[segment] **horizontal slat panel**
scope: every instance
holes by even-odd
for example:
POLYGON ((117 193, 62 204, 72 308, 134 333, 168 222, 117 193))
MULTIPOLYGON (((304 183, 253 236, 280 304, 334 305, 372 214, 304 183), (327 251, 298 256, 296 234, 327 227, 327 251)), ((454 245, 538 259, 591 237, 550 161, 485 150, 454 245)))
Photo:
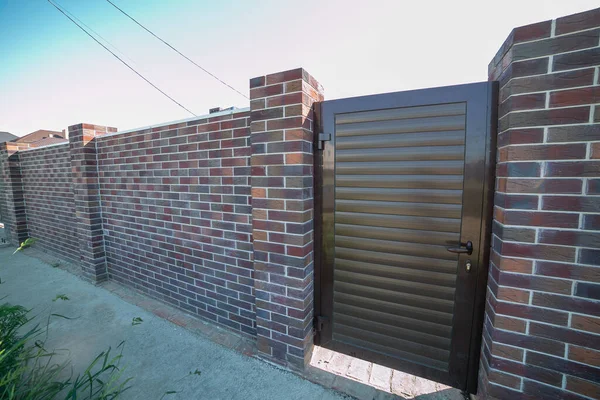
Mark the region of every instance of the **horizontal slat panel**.
POLYGON ((400 202, 370 201, 362 200, 336 200, 335 205, 336 211, 343 212, 382 214, 413 216, 434 216, 440 218, 461 218, 461 205, 449 204, 416 203, 400 202))
POLYGON ((442 232, 449 232, 458 233, 460 230, 461 221, 457 219, 440 218, 430 217, 422 217, 404 216, 380 214, 357 213, 345 212, 336 212, 336 221, 344 224, 373 226, 428 231, 434 230, 442 232))
POLYGON ((395 176, 391 175, 342 175, 335 178, 336 187, 361 187, 365 188, 369 187, 386 188, 406 188, 423 189, 462 190, 463 186, 463 177, 458 175, 441 175, 437 176, 427 175, 399 175, 395 176))
POLYGON ((462 190, 413 189, 377 188, 338 187, 335 190, 336 199, 343 200, 363 200, 386 201, 413 202, 450 204, 462 204, 462 190))
POLYGON ((447 353, 451 344, 449 339, 425 333, 386 324, 377 321, 361 318, 358 316, 345 314, 339 310, 335 310, 333 319, 335 324, 340 324, 367 331, 408 342, 414 344, 404 348, 403 350, 422 350, 422 345, 433 348, 426 351, 433 350, 431 354, 426 355, 444 362, 447 358, 447 353), (435 349, 442 350, 436 352, 435 349))
POLYGON ((363 286, 380 290, 385 290, 392 291, 396 293, 414 294, 420 296, 425 296, 431 299, 447 300, 451 302, 454 300, 454 288, 445 286, 440 286, 416 282, 405 281, 383 277, 379 277, 372 274, 370 275, 364 271, 361 273, 352 272, 336 269, 334 275, 336 282, 344 282, 363 286))
POLYGON ((352 136, 354 137, 336 137, 336 141, 335 146, 336 150, 377 148, 420 147, 421 146, 459 146, 464 144, 465 138, 465 130, 458 130, 459 131, 423 132, 409 133, 394 135, 352 136))
POLYGON ((369 287, 352 283, 336 281, 334 287, 335 292, 349 293, 373 299, 396 302, 402 304, 427 310, 437 311, 451 314, 453 309, 453 301, 431 298, 414 294, 398 292, 382 289, 369 287))
POLYGON ((447 160, 464 160, 464 146, 426 146, 424 147, 386 148, 353 149, 335 151, 336 162, 370 162, 393 161, 406 161, 417 160, 424 161, 447 160))
POLYGON ((335 304, 335 312, 391 326, 402 328, 411 329, 418 332, 443 338, 449 339, 451 335, 452 329, 450 326, 400 316, 388 313, 384 311, 365 308, 346 304, 340 301, 335 304))
POLYGON ((367 273, 377 277, 387 278, 397 280, 425 283, 433 285, 444 286, 452 288, 455 287, 456 279, 455 274, 448 274, 417 269, 404 268, 396 266, 392 266, 372 263, 362 261, 350 260, 339 258, 335 259, 336 270, 360 273, 367 273))
POLYGON ((384 161, 380 162, 336 162, 336 176, 351 174, 357 175, 368 174, 379 175, 383 174, 388 175, 413 175, 417 174, 430 175, 461 175, 463 172, 464 161, 384 161))
POLYGON ((336 247, 336 258, 340 258, 374 263, 378 264, 394 266, 412 269, 420 269, 428 271, 451 274, 455 274, 457 269, 457 260, 447 260, 396 254, 374 252, 365 250, 336 247))
POLYGON ((364 226, 344 224, 339 223, 335 225, 336 235, 395 241, 404 242, 429 244, 448 247, 457 245, 459 240, 459 233, 452 233, 433 231, 420 231, 408 229, 399 229, 374 226, 364 226))
MULTIPOLYGON (((372 343, 338 333, 334 333, 334 338, 335 340, 357 348, 361 348, 391 357, 437 369, 443 371, 448 371, 448 361, 444 362, 427 358, 422 356, 398 350, 394 348, 389 348, 376 342, 372 343)), ((342 330, 346 331, 343 326, 342 325, 342 330)))
POLYGON ((351 293, 344 293, 339 291, 335 293, 335 304, 344 304, 376 311, 396 316, 409 318, 419 321, 425 321, 429 323, 433 323, 444 327, 444 332, 451 331, 452 318, 452 314, 410 306, 405 304, 394 303, 387 299, 381 300, 362 297, 351 293))
POLYGON ((390 241, 377 239, 361 238, 349 236, 343 236, 336 234, 335 242, 336 246, 340 247, 396 254, 402 254, 420 257, 439 258, 449 260, 456 260, 456 254, 448 252, 446 246, 431 245, 427 244, 390 241))
POLYGON ((372 135, 405 133, 449 131, 464 130, 465 126, 465 115, 457 115, 455 116, 447 116, 409 119, 401 120, 378 121, 361 123, 353 123, 336 125, 336 137, 372 135))
POLYGON ((335 124, 342 124, 362 122, 416 118, 420 118, 436 116, 461 115, 465 114, 466 110, 466 103, 450 103, 445 104, 422 106, 379 110, 341 114, 337 114, 335 120, 335 124))
POLYGON ((431 348, 427 349, 426 346, 416 346, 408 342, 345 325, 334 323, 334 339, 343 342, 391 356, 440 369, 446 369, 449 353, 444 353, 440 354, 442 350, 431 348), (444 361, 440 360, 442 354, 445 359, 444 361))

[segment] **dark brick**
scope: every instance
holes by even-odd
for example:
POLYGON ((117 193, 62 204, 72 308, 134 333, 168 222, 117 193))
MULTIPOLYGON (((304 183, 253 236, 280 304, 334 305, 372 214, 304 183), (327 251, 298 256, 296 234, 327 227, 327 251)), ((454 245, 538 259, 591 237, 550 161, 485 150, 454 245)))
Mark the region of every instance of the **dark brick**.
POLYGON ((600 300, 600 284, 595 284, 583 282, 578 282, 576 287, 575 296, 582 297, 590 299, 600 300))
MULTIPOLYGON (((503 132, 498 135, 498 148, 504 147, 508 145, 516 144, 543 143, 544 132, 544 128, 531 128, 529 129, 519 129, 511 130, 503 132)), ((506 104, 514 97, 512 97, 504 103, 506 104)))
POLYGON ((553 67, 553 71, 560 71, 593 66, 600 64, 600 47, 596 47, 596 48, 558 55, 554 56, 553 67))
POLYGON ((257 87, 264 86, 266 80, 264 76, 260 76, 260 77, 251 78, 250 81, 250 88, 255 88, 257 87))
POLYGON ((507 114, 513 111, 524 110, 530 110, 544 108, 546 100, 546 93, 535 93, 531 94, 519 95, 512 96, 505 100, 499 107, 499 117, 502 117, 507 114))
POLYGON ((589 196, 543 196, 542 209, 546 210, 567 211, 594 212, 600 212, 600 198, 596 198, 589 196))
POLYGON ((511 80, 500 92, 500 101, 503 101, 512 95, 527 93, 571 88, 585 86, 589 86, 593 85, 594 75, 594 68, 542 75, 516 79, 511 80))
POLYGON ((563 359, 533 352, 528 352, 526 359, 526 363, 566 374, 584 379, 595 380, 600 374, 600 369, 584 365, 563 359))
POLYGON ((251 117, 252 121, 268 120, 270 119, 279 118, 283 117, 283 108, 279 107, 280 108, 272 108, 259 110, 251 112, 251 117))
POLYGON ((505 194, 506 193, 496 192, 495 195, 495 205, 507 209, 517 209, 538 210, 538 196, 505 194))
POLYGON ((553 340, 576 345, 583 346, 594 349, 600 350, 600 341, 598 341, 596 335, 576 331, 569 328, 549 325, 532 322, 530 325, 530 335, 546 338, 553 340))
POLYGON ((508 273, 501 273, 498 282, 501 285, 525 289, 562 294, 571 294, 571 282, 560 279, 545 278, 539 276, 508 273))
POLYGON ((540 163, 534 162, 523 162, 515 163, 506 162, 497 164, 497 176, 502 177, 537 177, 541 176, 541 170, 540 163))
POLYGON ((533 296, 532 304, 539 306, 574 312, 582 314, 594 315, 599 316, 600 314, 600 304, 591 300, 580 298, 570 297, 544 293, 539 293, 535 292, 533 296))
POLYGON ((584 264, 596 265, 596 266, 600 265, 600 250, 594 249, 581 249, 580 252, 578 262, 584 264))
POLYGON ((544 229, 539 232, 539 243, 556 244, 570 246, 576 246, 600 248, 600 231, 591 232, 589 231, 578 231, 556 230, 548 230, 544 229))
POLYGON ((517 62, 512 63, 502 74, 498 79, 500 87, 503 88, 510 79, 535 75, 543 74, 547 73, 549 58, 540 58, 517 62))
POLYGON ((573 193, 581 193, 582 189, 582 180, 570 179, 508 179, 507 184, 506 191, 512 193, 538 193, 542 194, 547 193, 559 194, 566 193, 564 194, 573 193))
POLYGON ((547 162, 545 175, 549 177, 593 177, 600 176, 600 161, 582 161, 576 162, 547 162))
MULTIPOLYGON (((554 109, 533 111, 514 113, 509 114, 499 120, 499 133, 509 129, 536 126, 569 124, 586 123, 589 121, 590 107, 573 107, 564 109, 554 109)), ((572 145, 575 147, 578 145, 572 145)))
POLYGON ((570 393, 558 388, 554 388, 534 381, 525 379, 523 386, 523 391, 527 396, 527 398, 532 400, 537 399, 560 400, 588 400, 585 398, 577 395, 573 393, 570 393))
POLYGON ((549 55, 597 46, 598 44, 600 30, 591 30, 574 34, 546 39, 529 43, 517 44, 512 49, 512 60, 515 61, 549 55))
POLYGON ((567 142, 600 140, 600 125, 577 125, 573 126, 569 126, 549 127, 547 137, 548 142, 567 142))
POLYGON ((594 282, 600 282, 600 268, 580 266, 571 264, 566 264, 538 261, 536 265, 535 273, 538 275, 577 280, 582 280, 594 282))
POLYGON ((550 323, 558 325, 567 325, 568 318, 568 314, 566 313, 520 304, 507 303, 499 301, 496 306, 496 313, 498 314, 537 321, 550 323))
POLYGON ((527 378, 537 380, 537 381, 556 386, 560 386, 562 382, 562 375, 556 372, 546 369, 502 359, 494 358, 490 366, 499 370, 527 378))
POLYGON ((600 215, 598 214, 587 214, 583 215, 583 229, 590 230, 597 230, 600 225, 600 215))

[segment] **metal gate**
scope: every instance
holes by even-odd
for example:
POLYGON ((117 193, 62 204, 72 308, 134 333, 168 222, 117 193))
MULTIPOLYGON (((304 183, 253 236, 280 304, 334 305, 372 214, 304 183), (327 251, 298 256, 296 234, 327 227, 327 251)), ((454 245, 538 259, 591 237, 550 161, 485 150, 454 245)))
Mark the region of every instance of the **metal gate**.
POLYGON ((495 151, 496 85, 488 82, 327 101, 317 108, 318 149, 316 153, 316 286, 317 344, 334 350, 463 389, 475 390, 481 339, 493 194, 493 171, 495 151))

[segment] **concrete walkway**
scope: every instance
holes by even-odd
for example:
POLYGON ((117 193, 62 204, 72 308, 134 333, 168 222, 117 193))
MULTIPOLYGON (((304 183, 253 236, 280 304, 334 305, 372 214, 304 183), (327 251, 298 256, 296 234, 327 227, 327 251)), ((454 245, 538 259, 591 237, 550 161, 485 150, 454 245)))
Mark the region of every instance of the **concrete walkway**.
POLYGON ((303 399, 342 399, 347 397, 253 358, 245 356, 215 343, 208 338, 200 336, 129 303, 104 288, 94 286, 59 268, 53 268, 39 260, 19 253, 11 257, 13 248, 0 248, 0 299, 30 308, 43 322, 50 312, 78 318, 73 320, 54 318, 50 324, 49 347, 69 349, 75 372, 81 371, 94 357, 111 345, 114 349, 121 341, 125 341, 123 363, 126 367, 125 376, 134 378, 131 389, 124 395, 123 399, 158 400, 166 391, 178 391, 177 394, 165 396, 165 400, 174 399, 303 399), (59 293, 69 297, 69 301, 52 301, 59 293), (132 320, 135 316, 144 319, 140 325, 132 326, 132 320), (200 376, 188 374, 197 369, 201 372, 200 376))

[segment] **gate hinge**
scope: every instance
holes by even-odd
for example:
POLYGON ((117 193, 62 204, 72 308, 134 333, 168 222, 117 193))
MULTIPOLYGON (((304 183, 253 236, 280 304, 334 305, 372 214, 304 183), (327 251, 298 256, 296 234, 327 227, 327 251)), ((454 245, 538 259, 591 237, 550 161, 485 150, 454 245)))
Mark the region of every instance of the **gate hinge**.
POLYGON ((323 329, 325 324, 329 322, 329 318, 328 317, 320 316, 316 316, 315 319, 315 328, 317 332, 321 332, 323 329))
POLYGON ((323 143, 325 141, 330 141, 331 139, 331 134, 329 133, 319 133, 318 136, 317 146, 318 150, 322 150, 324 146, 323 143))

